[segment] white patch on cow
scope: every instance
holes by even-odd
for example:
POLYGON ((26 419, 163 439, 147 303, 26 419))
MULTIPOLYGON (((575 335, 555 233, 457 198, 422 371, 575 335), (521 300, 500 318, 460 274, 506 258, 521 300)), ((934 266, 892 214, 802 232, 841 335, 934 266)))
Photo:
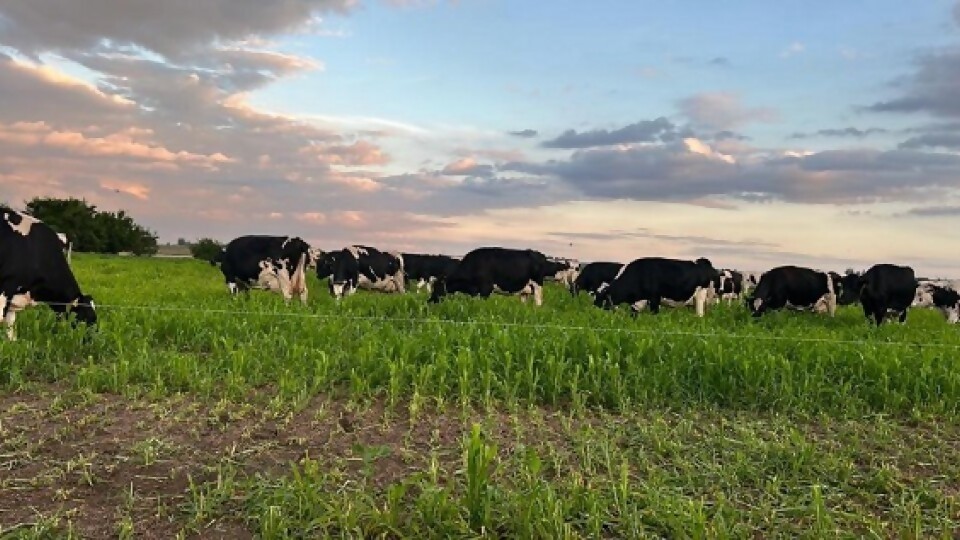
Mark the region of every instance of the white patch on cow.
POLYGON ((661 298, 661 304, 673 308, 683 307, 692 304, 693 296, 690 299, 682 301, 675 300, 667 298, 661 298))
POLYGON ((306 267, 308 263, 309 254, 302 254, 294 270, 293 274, 290 278, 290 295, 298 295, 303 305, 307 305, 308 291, 306 276, 306 267))
POLYGON ((320 259, 324 254, 323 250, 316 248, 310 248, 308 251, 308 255, 307 268, 316 268, 317 265, 320 259))
POLYGON ((708 297, 709 292, 713 290, 713 286, 709 287, 698 287, 694 294, 695 309, 698 317, 704 317, 705 313, 705 307, 708 297))
POLYGON ((625 271, 629 265, 625 264, 621 266, 613 280, 614 282, 618 280, 625 271))
MULTIPOLYGON (((7 304, 7 298, 5 294, 1 293, 0 294, 0 315, 1 315, 5 312, 7 304)), ((8 326, 8 339, 10 336, 10 331, 8 326)))
POLYGON ((368 251, 365 249, 355 245, 353 246, 349 246, 346 248, 351 254, 355 259, 359 260, 360 255, 368 255, 368 251))
POLYGON ((929 282, 920 282, 916 290, 914 299, 911 305, 915 307, 930 307, 934 305, 931 286, 929 282))
POLYGON ((949 324, 956 324, 960 323, 960 303, 959 303, 951 307, 942 308, 942 311, 946 319, 949 324))
POLYGON ((760 298, 755 298, 753 301, 753 309, 754 311, 758 311, 761 307, 764 301, 760 298))
POLYGON ((494 293, 508 296, 515 295, 520 297, 521 302, 526 303, 527 299, 532 296, 534 300, 535 305, 541 306, 543 301, 542 291, 542 287, 531 279, 523 288, 515 292, 509 292, 502 289, 498 285, 494 284, 493 289, 494 293))
POLYGON ((289 237, 285 237, 285 239, 282 243, 281 245, 281 249, 284 249, 287 245, 292 239, 289 237))
POLYGON ((648 308, 649 302, 648 300, 639 300, 630 306, 635 312, 639 313, 648 308))
POLYGON ((591 293, 590 294, 595 296, 600 294, 608 288, 609 288, 610 284, 610 283, 606 282, 602 282, 597 288, 596 293, 597 294, 591 293))
POLYGON ((7 339, 11 341, 16 341, 16 335, 14 327, 18 311, 37 304, 28 292, 23 294, 16 294, 8 301, 5 295, 0 295, 0 313, 6 312, 3 321, 6 328, 7 339))
POLYGON ((17 232, 23 236, 27 236, 30 232, 34 224, 39 223, 39 220, 31 216, 20 213, 16 213, 20 218, 20 223, 15 225, 12 221, 10 212, 4 212, 4 218, 7 222, 13 231, 17 232))
POLYGON ((345 284, 331 284, 331 291, 334 297, 334 298, 338 300, 342 298, 345 284))

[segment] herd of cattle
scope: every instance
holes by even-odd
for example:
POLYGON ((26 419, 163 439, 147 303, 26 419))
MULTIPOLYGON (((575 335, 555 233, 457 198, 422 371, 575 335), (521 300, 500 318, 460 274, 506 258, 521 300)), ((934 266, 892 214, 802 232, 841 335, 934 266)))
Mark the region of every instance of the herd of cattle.
POLYGON ((549 257, 538 251, 488 247, 477 248, 461 258, 438 255, 386 252, 371 247, 356 245, 328 252, 313 249, 300 238, 281 236, 243 236, 228 243, 212 264, 219 264, 231 293, 258 288, 280 292, 288 301, 297 295, 304 304, 307 300, 306 270, 313 267, 319 280, 327 279, 331 295, 338 300, 361 289, 392 293, 405 293, 408 281, 428 290, 433 304, 452 292, 488 298, 492 293, 518 295, 523 302, 532 297, 536 305, 542 305, 544 281, 560 281, 574 296, 584 291, 592 296, 596 306, 608 309, 627 304, 634 314, 645 309, 657 314, 661 306, 694 306, 698 316, 704 316, 706 307, 724 300, 731 302, 743 300, 756 318, 767 311, 786 308, 835 314, 837 305, 862 304, 865 315, 879 325, 891 315, 904 323, 909 307, 936 307, 950 323, 960 322, 960 295, 954 282, 917 279, 913 268, 881 263, 862 273, 841 274, 794 266, 780 266, 761 274, 715 268, 707 258, 690 261, 653 257, 639 258, 629 263, 595 262, 583 265, 574 260, 549 257))
MULTIPOLYGON (((794 266, 782 266, 760 273, 715 268, 707 258, 692 261, 653 257, 639 258, 628 263, 594 262, 582 265, 574 260, 549 257, 538 251, 488 247, 477 248, 460 258, 438 255, 386 252, 371 247, 355 245, 335 251, 317 251, 299 237, 251 235, 230 241, 210 264, 219 265, 231 294, 256 288, 279 292, 288 302, 295 296, 306 304, 308 296, 306 272, 313 268, 319 280, 327 279, 330 293, 338 301, 360 289, 404 294, 408 282, 430 293, 428 302, 435 303, 451 293, 488 297, 493 293, 519 296, 524 303, 530 296, 538 307, 543 302, 543 283, 557 280, 573 294, 588 293, 597 307, 608 309, 627 304, 634 315, 645 309, 657 314, 662 306, 694 306, 697 315, 703 317, 708 306, 721 302, 743 301, 754 316, 784 308, 834 314, 838 305, 861 303, 865 316, 879 325, 891 315, 903 323, 910 307, 936 307, 950 323, 960 323, 960 295, 957 282, 918 279, 911 267, 880 263, 862 273, 839 273, 794 266)), ((0 309, 9 339, 14 340, 14 323, 18 312, 36 303, 48 304, 60 317, 74 313, 73 325, 82 322, 92 326, 98 321, 93 298, 82 293, 69 264, 70 245, 62 234, 28 215, 0 206, 0 309)))

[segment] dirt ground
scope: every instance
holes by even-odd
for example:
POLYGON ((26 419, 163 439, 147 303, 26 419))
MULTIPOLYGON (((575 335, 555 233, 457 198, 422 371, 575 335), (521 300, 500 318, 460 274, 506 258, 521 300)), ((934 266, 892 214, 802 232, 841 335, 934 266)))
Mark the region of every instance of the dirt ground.
MULTIPOLYGON (((265 401, 254 397, 249 404, 204 403, 183 397, 154 400, 72 392, 51 385, 40 390, 0 397, 0 534, 46 524, 73 531, 85 538, 116 538, 125 525, 138 538, 174 538, 185 526, 184 506, 190 493, 191 479, 195 486, 215 478, 217 465, 226 460, 249 473, 287 473, 291 463, 305 457, 321 461, 336 461, 359 470, 363 465, 357 448, 384 447, 391 449, 378 459, 371 480, 380 487, 425 467, 427 456, 439 454, 452 468, 460 458, 460 443, 470 423, 457 413, 422 414, 414 422, 402 407, 389 409, 377 401, 360 407, 345 401, 318 398, 296 411, 271 411, 265 401)), ((196 530, 183 530, 189 538, 251 538, 246 523, 215 520, 196 530)), ((562 431, 557 419, 544 416, 541 428, 562 431)), ((501 426, 503 439, 509 439, 509 420, 490 423, 501 426)))

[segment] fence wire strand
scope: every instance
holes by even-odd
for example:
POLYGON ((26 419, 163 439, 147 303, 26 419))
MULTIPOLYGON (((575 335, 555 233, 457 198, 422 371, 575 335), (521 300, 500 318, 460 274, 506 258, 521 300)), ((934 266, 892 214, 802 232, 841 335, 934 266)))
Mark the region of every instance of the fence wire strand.
MULTIPOLYGON (((785 341, 800 343, 815 343, 845 345, 914 347, 923 348, 938 348, 952 350, 960 350, 960 344, 955 344, 936 342, 927 343, 896 341, 876 341, 766 335, 666 330, 643 328, 567 325, 529 322, 486 320, 481 319, 459 320, 426 318, 316 313, 241 310, 208 308, 193 308, 173 306, 158 306, 127 304, 102 304, 94 302, 95 309, 189 313, 298 319, 386 323, 429 324, 461 326, 485 326, 578 332, 620 333, 661 337, 690 337, 738 340, 785 341)), ((42 304, 72 307, 72 304, 51 302, 37 302, 42 304)))

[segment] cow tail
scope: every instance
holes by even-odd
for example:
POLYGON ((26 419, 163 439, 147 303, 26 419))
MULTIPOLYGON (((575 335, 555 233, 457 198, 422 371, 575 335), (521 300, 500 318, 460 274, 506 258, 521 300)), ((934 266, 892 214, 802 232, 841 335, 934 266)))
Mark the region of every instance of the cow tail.
POLYGON ((291 294, 299 294, 305 290, 305 269, 306 261, 308 257, 308 253, 301 253, 291 279, 291 294))

